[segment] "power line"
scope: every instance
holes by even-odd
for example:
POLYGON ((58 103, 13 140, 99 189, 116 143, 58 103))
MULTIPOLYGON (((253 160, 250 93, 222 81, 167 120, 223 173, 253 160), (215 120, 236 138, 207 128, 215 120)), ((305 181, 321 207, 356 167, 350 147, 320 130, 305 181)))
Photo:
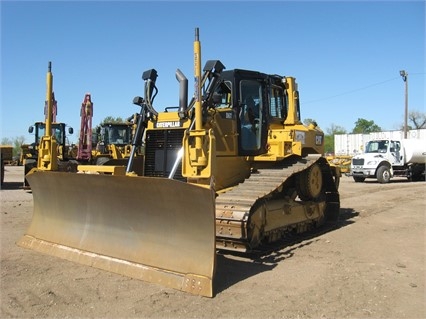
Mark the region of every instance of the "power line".
MULTIPOLYGON (((309 101, 304 101, 303 104, 308 104, 331 99, 356 92, 380 85, 395 80, 399 78, 398 76, 395 77, 390 79, 375 83, 369 85, 364 87, 359 88, 349 91, 341 93, 331 96, 309 101)), ((410 76, 415 75, 423 75, 426 73, 424 72, 417 72, 415 73, 410 73, 410 76)))
POLYGON ((349 91, 338 94, 332 96, 326 97, 319 99, 308 101, 304 101, 303 104, 307 104, 317 102, 331 99, 356 92, 380 85, 381 85, 388 82, 393 81, 399 78, 399 76, 392 78, 387 80, 372 84, 369 85, 364 87, 359 88, 349 91))

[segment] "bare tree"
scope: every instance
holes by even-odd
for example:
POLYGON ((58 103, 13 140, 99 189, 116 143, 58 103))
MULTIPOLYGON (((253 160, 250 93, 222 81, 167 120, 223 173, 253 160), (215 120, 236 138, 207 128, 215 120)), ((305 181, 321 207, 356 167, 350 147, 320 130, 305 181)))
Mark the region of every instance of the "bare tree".
POLYGON ((426 128, 426 113, 422 113, 418 111, 411 111, 410 113, 409 111, 408 118, 409 122, 413 125, 413 129, 422 129, 426 128))

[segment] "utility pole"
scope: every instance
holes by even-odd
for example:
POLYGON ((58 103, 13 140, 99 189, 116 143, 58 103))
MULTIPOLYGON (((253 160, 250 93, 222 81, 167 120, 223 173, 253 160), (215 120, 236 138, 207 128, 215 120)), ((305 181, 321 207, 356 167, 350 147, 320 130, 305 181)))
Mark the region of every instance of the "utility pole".
POLYGON ((408 114, 408 73, 404 70, 402 70, 401 69, 400 74, 402 78, 405 83, 405 102, 404 121, 404 137, 405 139, 407 138, 407 134, 408 128, 407 130, 408 114))

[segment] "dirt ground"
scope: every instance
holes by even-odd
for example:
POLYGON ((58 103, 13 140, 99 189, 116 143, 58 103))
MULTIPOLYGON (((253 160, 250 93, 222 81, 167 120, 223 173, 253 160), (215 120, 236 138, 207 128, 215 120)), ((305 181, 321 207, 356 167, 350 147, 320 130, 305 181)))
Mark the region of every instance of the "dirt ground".
POLYGON ((70 262, 18 247, 15 243, 24 233, 29 225, 32 214, 32 194, 21 189, 23 172, 22 167, 6 167, 4 188, 0 191, 1 201, 1 318, 234 318, 426 318, 425 298, 426 270, 425 248, 426 182, 410 183, 403 179, 396 179, 384 186, 376 182, 356 183, 349 177, 342 177, 340 188, 341 204, 341 214, 338 227, 302 238, 263 258, 252 259, 226 255, 218 255, 214 298, 194 296, 175 290, 70 262))

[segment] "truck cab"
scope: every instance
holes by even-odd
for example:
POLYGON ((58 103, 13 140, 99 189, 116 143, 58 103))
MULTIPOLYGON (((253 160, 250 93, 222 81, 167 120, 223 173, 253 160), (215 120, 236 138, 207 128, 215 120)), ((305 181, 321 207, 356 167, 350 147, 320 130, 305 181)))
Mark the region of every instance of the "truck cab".
POLYGON ((402 177, 406 177, 410 180, 424 180, 425 155, 424 146, 420 139, 405 140, 385 139, 370 140, 366 145, 364 153, 353 157, 351 163, 351 170, 350 174, 353 178, 355 182, 363 182, 367 178, 376 178, 379 183, 388 183, 392 177, 397 176, 402 177))
POLYGON ((401 153, 401 142, 396 140, 381 139, 379 140, 373 140, 368 142, 365 147, 365 152, 362 154, 354 156, 351 163, 351 174, 355 182, 362 182, 367 178, 376 178, 381 183, 387 183, 393 175, 393 167, 396 166, 404 165, 403 151, 401 153))

